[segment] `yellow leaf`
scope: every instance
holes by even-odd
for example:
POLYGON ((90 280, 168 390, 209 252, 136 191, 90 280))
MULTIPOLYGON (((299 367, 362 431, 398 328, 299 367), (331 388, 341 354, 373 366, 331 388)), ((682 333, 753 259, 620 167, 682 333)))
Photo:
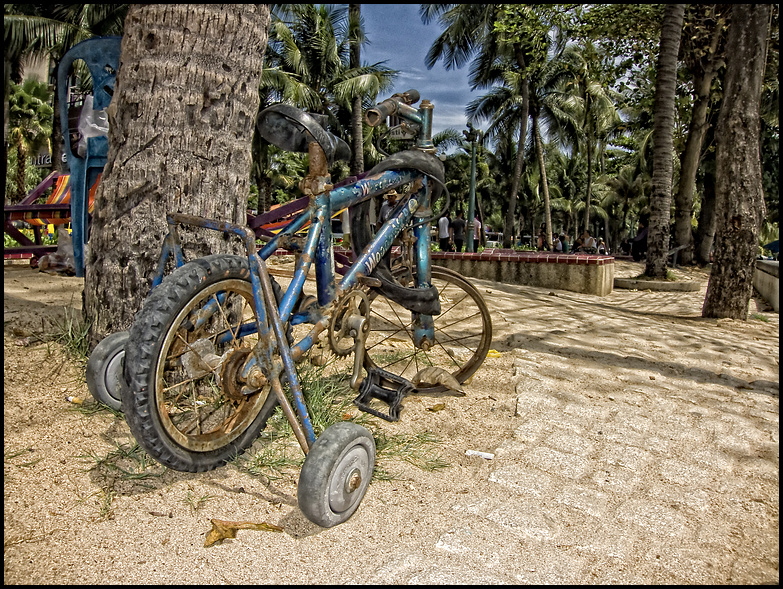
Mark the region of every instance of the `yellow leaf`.
POLYGON ((241 529, 247 529, 282 532, 282 527, 264 522, 260 523, 248 522, 236 522, 213 519, 211 519, 212 529, 207 533, 204 547, 208 547, 216 543, 222 542, 226 538, 236 538, 237 531, 241 529))

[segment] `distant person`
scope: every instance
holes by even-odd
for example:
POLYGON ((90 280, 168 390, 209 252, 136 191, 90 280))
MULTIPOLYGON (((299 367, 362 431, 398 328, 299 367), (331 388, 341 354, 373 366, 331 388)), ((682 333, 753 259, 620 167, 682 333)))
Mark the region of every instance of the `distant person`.
POLYGON ((553 251, 557 252, 558 253, 562 253, 563 251, 563 246, 557 233, 553 234, 553 251))
POLYGON ((479 216, 475 216, 474 221, 474 243, 477 244, 480 242, 481 236, 481 229, 482 225, 478 217, 479 216))
POLYGON ((562 249, 563 253, 568 253, 570 245, 569 240, 569 236, 566 234, 561 234, 560 237, 560 241, 562 245, 562 249))
POLYGON ((590 235, 590 231, 586 229, 582 232, 581 241, 580 251, 584 253, 597 253, 597 242, 595 238, 590 235))
POLYGON ((382 204, 379 215, 378 221, 378 225, 381 226, 390 218, 391 212, 395 206, 398 195, 395 190, 390 190, 386 195, 386 201, 382 204))
POLYGON ((438 221, 438 230, 439 246, 442 252, 452 251, 451 242, 451 237, 450 228, 451 222, 447 214, 443 214, 438 221))
POLYGON ((451 225, 453 240, 456 253, 457 252, 461 252, 465 237, 466 222, 463 217, 463 213, 459 211, 456 216, 451 225))
POLYGON ((602 237, 598 239, 597 250, 598 254, 603 255, 608 254, 607 249, 604 241, 602 237))
POLYGON ((640 220, 638 227, 636 236, 631 241, 631 254, 634 261, 641 261, 642 258, 646 257, 648 228, 646 223, 640 220))

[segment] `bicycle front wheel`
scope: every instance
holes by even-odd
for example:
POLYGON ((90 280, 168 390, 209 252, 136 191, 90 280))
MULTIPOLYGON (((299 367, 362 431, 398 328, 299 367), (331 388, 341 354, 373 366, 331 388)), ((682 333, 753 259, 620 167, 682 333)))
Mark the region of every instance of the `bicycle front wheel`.
MULTIPOLYGON (((490 312, 482 296, 472 284, 456 272, 440 266, 432 266, 432 285, 438 290, 442 314, 433 316, 435 341, 429 350, 416 349, 413 342, 413 322, 411 312, 399 304, 378 293, 371 296, 370 316, 370 328, 366 343, 366 357, 372 365, 410 380, 424 368, 435 367, 446 370, 461 384, 465 383, 483 363, 491 344, 492 328, 490 312)), ((430 386, 419 386, 418 391, 424 393, 442 392, 448 388, 443 384, 430 386)), ((407 280, 403 271, 394 273, 405 287, 410 285, 410 274, 407 280)))
MULTIPOLYGON (((138 443, 157 461, 175 470, 197 472, 216 468, 244 451, 256 439, 274 409, 277 399, 263 379, 250 379, 242 373, 244 365, 251 356, 258 341, 255 306, 247 259, 230 255, 211 255, 188 263, 177 269, 150 294, 131 329, 125 351, 125 387, 122 396, 123 411, 130 428, 138 443)), ((278 296, 280 287, 273 283, 278 296)))

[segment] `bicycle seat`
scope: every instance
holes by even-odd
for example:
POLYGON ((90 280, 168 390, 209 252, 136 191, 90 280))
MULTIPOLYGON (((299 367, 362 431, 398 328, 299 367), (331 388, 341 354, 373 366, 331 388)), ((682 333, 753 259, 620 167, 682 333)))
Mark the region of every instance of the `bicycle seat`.
POLYGON ((314 140, 321 146, 330 165, 336 160, 349 161, 351 157, 351 150, 346 142, 325 129, 326 116, 313 113, 308 113, 290 105, 280 103, 273 105, 265 109, 260 113, 257 124, 258 131, 263 138, 272 144, 286 151, 307 152, 309 142, 314 140))

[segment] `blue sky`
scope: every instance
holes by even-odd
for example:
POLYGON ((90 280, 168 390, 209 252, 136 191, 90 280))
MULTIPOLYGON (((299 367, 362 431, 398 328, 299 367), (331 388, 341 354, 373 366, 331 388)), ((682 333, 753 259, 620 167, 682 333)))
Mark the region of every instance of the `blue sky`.
POLYGON ((424 26, 419 15, 419 4, 361 4, 361 11, 369 44, 363 45, 361 59, 363 63, 374 63, 385 61, 385 66, 399 71, 393 91, 378 98, 385 99, 395 92, 402 92, 414 87, 420 92, 422 99, 427 99, 434 104, 433 119, 433 132, 437 133, 449 127, 461 130, 466 129, 466 118, 464 111, 468 103, 481 95, 484 91, 470 92, 468 78, 469 63, 459 69, 445 70, 440 59, 430 71, 425 64, 426 55, 435 40, 442 32, 441 27, 436 21, 424 26))

